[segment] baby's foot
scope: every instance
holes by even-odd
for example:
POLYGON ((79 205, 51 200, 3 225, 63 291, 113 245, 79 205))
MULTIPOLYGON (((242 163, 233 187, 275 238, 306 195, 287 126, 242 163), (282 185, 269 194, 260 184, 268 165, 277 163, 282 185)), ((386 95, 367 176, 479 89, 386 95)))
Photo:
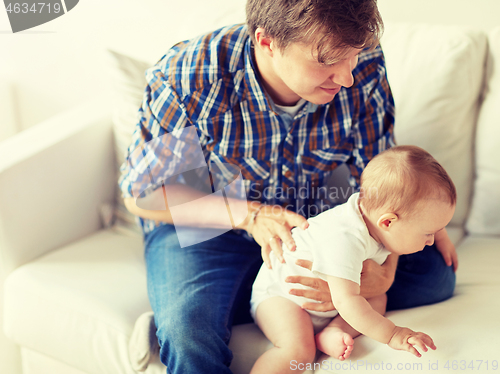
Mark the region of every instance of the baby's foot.
POLYGON ((336 358, 342 361, 349 357, 353 349, 354 340, 349 334, 339 329, 335 328, 325 328, 323 331, 316 335, 316 340, 317 348, 321 351, 327 354, 332 357, 336 358))

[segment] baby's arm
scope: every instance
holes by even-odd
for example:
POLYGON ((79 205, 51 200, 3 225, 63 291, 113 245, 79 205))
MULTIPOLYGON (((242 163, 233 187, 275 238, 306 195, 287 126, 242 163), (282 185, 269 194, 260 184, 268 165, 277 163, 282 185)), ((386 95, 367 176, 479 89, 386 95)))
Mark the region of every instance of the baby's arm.
POLYGON ((431 349, 436 349, 432 340, 428 335, 405 328, 396 326, 389 320, 371 308, 370 304, 360 294, 360 288, 358 284, 352 281, 341 278, 331 276, 327 276, 327 280, 330 288, 333 302, 343 319, 359 332, 382 343, 387 344, 394 349, 407 351, 418 357, 422 357, 415 347, 416 346, 426 353, 428 345, 431 349))

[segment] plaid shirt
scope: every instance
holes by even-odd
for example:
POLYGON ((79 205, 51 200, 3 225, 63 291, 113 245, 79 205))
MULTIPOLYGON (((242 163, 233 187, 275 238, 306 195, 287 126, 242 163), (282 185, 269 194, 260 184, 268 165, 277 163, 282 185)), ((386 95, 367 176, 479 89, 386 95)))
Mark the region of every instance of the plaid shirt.
MULTIPOLYGON (((245 25, 236 25, 223 28, 192 40, 178 43, 154 66, 145 73, 148 83, 127 158, 121 169, 120 186, 124 197, 133 197, 133 185, 159 187, 167 169, 173 167, 174 162, 159 162, 159 155, 167 148, 161 138, 193 125, 197 133, 206 164, 221 167, 230 163, 240 168, 247 199, 270 204, 277 204, 306 216, 314 215, 335 205, 337 196, 326 187, 327 176, 340 164, 347 163, 351 172, 351 185, 357 190, 361 173, 368 161, 377 154, 393 145, 394 103, 387 79, 384 58, 381 48, 362 52, 353 73, 355 84, 350 88, 342 88, 330 104, 318 105, 307 102, 294 117, 279 112, 259 82, 257 70, 252 57, 252 43, 245 25), (150 180, 141 180, 141 176, 148 167, 150 180), (157 144, 144 153, 145 143, 153 144, 157 144), (145 166, 144 159, 149 159, 149 166, 145 166)), ((139 218, 143 231, 147 233, 163 223, 139 218)), ((184 178, 177 178, 182 183, 188 183, 184 178)), ((170 169, 167 175, 174 175, 170 169)))

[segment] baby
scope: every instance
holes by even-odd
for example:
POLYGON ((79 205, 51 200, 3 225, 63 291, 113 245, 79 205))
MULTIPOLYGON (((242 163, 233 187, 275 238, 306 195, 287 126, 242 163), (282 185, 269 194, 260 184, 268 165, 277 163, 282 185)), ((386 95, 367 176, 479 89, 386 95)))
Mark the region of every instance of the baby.
POLYGON ((360 276, 364 259, 372 259, 381 265, 390 254, 399 255, 415 253, 436 242, 438 248, 454 248, 445 230, 454 213, 456 201, 455 186, 442 166, 426 151, 416 146, 398 146, 382 152, 371 160, 362 174, 360 193, 353 194, 347 202, 308 220, 309 226, 307 230, 293 229, 292 233, 297 249, 292 253, 283 244, 285 263, 281 263, 271 252, 272 270, 263 265, 253 285, 251 305, 251 312, 255 321, 274 346, 260 357, 255 363, 251 373, 269 373, 288 372, 291 362, 307 364, 314 360, 317 349, 340 360, 345 360, 350 356, 356 335, 363 334, 398 350, 405 350, 417 356, 421 356, 417 348, 424 352, 436 348, 431 338, 426 334, 397 326, 385 317, 386 294, 367 299, 360 296, 360 276), (330 312, 315 312, 302 309, 303 298, 288 294, 292 286, 284 280, 291 275, 310 275, 309 271, 294 264, 297 259, 306 259, 312 262, 312 271, 314 275, 328 282, 335 310, 330 312))

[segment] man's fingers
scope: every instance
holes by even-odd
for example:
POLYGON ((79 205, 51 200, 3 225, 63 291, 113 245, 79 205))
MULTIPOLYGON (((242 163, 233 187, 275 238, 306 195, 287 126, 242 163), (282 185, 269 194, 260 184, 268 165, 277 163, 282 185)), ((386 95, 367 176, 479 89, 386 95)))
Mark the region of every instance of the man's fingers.
POLYGON ((269 246, 270 244, 272 250, 280 262, 284 263, 283 252, 282 247, 281 240, 278 236, 274 236, 269 239, 269 246))
POLYGON ((444 255, 443 256, 444 259, 447 266, 453 266, 453 270, 455 273, 458 267, 458 257, 455 251, 452 253, 448 253, 444 255))
POLYGON ((284 213, 285 219, 288 224, 292 227, 298 227, 304 230, 309 226, 309 225, 306 218, 298 214, 293 212, 294 211, 285 210, 284 213))
POLYGON ((364 261, 363 262, 362 270, 362 274, 370 271, 374 266, 375 265, 379 266, 374 260, 368 259, 364 261))
POLYGON ((288 276, 285 280, 285 282, 290 283, 297 283, 318 290, 320 289, 321 285, 318 279, 314 278, 307 277, 301 276, 288 276))
POLYGON ((443 257, 447 266, 451 266, 453 264, 451 255, 449 253, 445 253, 444 255, 443 253, 443 257))
POLYGON ((331 298, 329 298, 327 293, 315 290, 303 289, 292 289, 288 292, 292 295, 299 296, 314 300, 321 302, 324 302, 331 301, 331 298))
MULTIPOLYGON (((297 259, 299 260, 296 260, 295 264, 299 266, 307 269, 311 271, 312 269, 312 262, 308 260, 301 259, 297 259)), ((295 281, 294 283, 296 283, 295 281)))
POLYGON ((281 239, 282 243, 285 243, 288 249, 288 250, 293 251, 295 250, 296 246, 291 234, 291 228, 286 222, 283 224, 277 225, 276 229, 276 233, 279 238, 281 239))
POLYGON ((264 245, 266 246, 261 247, 261 255, 264 262, 269 269, 273 268, 272 267, 269 254, 270 254, 271 250, 271 247, 268 245, 264 245))
POLYGON ((313 302, 304 302, 301 307, 304 309, 314 311, 321 312, 325 312, 333 310, 335 310, 334 306, 333 306, 332 302, 317 303, 313 302))
POLYGON ((452 256, 453 265, 453 269, 455 273, 456 272, 458 268, 458 256, 456 252, 454 252, 452 256))

